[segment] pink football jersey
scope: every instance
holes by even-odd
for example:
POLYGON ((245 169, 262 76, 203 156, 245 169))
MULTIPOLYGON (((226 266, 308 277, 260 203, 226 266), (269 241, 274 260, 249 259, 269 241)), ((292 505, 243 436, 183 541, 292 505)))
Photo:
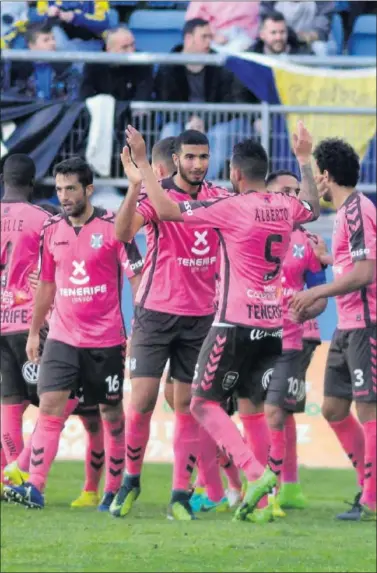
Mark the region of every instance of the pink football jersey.
MULTIPOLYGON (((355 262, 365 260, 372 260, 376 268, 376 209, 372 202, 360 192, 353 192, 337 212, 334 226, 332 247, 333 255, 333 271, 335 280, 352 270, 355 262)), ((336 297, 338 316, 338 328, 347 330, 362 328, 376 323, 376 270, 373 283, 357 291, 336 297)))
POLYGON ((181 202, 180 207, 186 225, 200 228, 212 226, 219 234, 221 249, 221 261, 219 305, 216 316, 216 322, 266 329, 280 329, 283 324, 283 313, 281 303, 281 277, 282 263, 288 250, 294 225, 312 220, 313 214, 310 204, 279 193, 274 194, 250 192, 244 194, 207 201, 181 202))
MULTIPOLYGON (((197 316, 207 316, 214 313, 216 288, 216 275, 219 240, 217 234, 210 226, 199 230, 174 222, 160 221, 146 194, 142 192, 138 203, 137 212, 144 217, 147 245, 147 249, 142 280, 137 295, 136 304, 147 309, 176 315, 197 316)), ((171 199, 177 202, 193 199, 192 197, 176 186, 172 178, 162 180, 161 184, 171 199)), ((201 200, 230 195, 225 189, 216 187, 205 181, 201 186, 197 197, 201 200)))
POLYGON ((45 222, 51 215, 36 205, 25 202, 1 201, 1 208, 1 335, 10 334, 29 330, 31 321, 34 293, 30 286, 28 277, 31 272, 37 270, 38 264, 40 234, 45 222))
POLYGON ((135 243, 123 243, 115 239, 114 220, 115 214, 95 207, 92 217, 81 228, 74 228, 67 217, 60 215, 54 216, 45 223, 41 238, 41 247, 40 280, 48 282, 55 282, 57 289, 50 324, 49 338, 75 346, 92 348, 116 346, 125 342, 125 332, 121 307, 122 281, 124 271, 129 278, 141 270, 142 264, 140 255, 135 243))
POLYGON ((325 282, 325 274, 321 264, 314 252, 311 240, 303 227, 299 227, 292 234, 288 251, 284 260, 282 281, 283 291, 283 310, 284 314, 283 325, 283 350, 301 350, 304 330, 304 325, 291 321, 289 308, 290 302, 295 294, 303 290, 306 285, 309 287, 325 282))

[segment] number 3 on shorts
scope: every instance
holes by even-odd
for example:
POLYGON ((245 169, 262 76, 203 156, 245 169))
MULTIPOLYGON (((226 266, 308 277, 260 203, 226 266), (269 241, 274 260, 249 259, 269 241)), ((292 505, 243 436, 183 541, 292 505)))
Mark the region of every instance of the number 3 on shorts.
POLYGON ((119 392, 120 382, 117 374, 113 376, 108 376, 105 380, 108 386, 108 392, 109 394, 119 392))
POLYGON ((364 375, 363 370, 359 369, 355 369, 354 371, 355 381, 355 387, 361 387, 364 383, 364 375))

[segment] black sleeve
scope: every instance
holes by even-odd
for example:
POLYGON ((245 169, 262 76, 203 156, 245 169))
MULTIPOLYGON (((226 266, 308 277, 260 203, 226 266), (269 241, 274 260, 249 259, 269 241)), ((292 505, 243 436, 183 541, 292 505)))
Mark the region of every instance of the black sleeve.
POLYGON ((125 243, 125 247, 127 255, 129 262, 130 268, 135 275, 139 275, 142 271, 144 262, 137 245, 137 244, 134 238, 131 242, 125 243))

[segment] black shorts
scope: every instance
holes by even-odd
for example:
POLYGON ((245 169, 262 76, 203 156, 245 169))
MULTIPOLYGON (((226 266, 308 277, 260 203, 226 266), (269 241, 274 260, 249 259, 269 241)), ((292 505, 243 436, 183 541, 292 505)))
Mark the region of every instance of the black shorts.
POLYGON ((328 355, 325 374, 324 395, 328 397, 344 398, 350 401, 375 403, 377 395, 376 370, 377 355, 376 332, 376 325, 361 329, 349 330, 336 330, 332 339, 328 355))
POLYGON ((296 413, 305 411, 306 392, 305 372, 303 368, 303 350, 284 350, 282 354, 276 362, 275 367, 270 379, 266 395, 265 402, 267 404, 279 406, 289 412, 296 413))
MULTIPOLYGON (((30 401, 33 405, 38 406, 39 402, 37 392, 37 385, 40 369, 39 365, 29 361, 26 352, 26 346, 29 332, 25 332, 0 336, 0 361, 1 383, 1 396, 5 398, 13 396, 19 396, 24 399, 30 401)), ((43 328, 40 333, 40 353, 42 354, 48 330, 43 328)))
POLYGON ((162 375, 168 360, 170 360, 170 374, 172 378, 178 381, 192 384, 196 364, 200 350, 213 321, 213 315, 201 317, 183 316, 178 316, 146 309, 139 307, 135 307, 133 330, 131 340, 130 365, 130 379, 141 378, 153 378, 160 379, 162 375))
POLYGON ((281 330, 270 332, 242 327, 218 326, 213 325, 209 332, 200 353, 195 371, 193 387, 193 396, 202 397, 212 401, 222 402, 235 393, 240 397, 251 397, 256 393, 260 392, 259 385, 262 370, 267 379, 273 370, 276 360, 281 353, 281 330), (254 336, 257 331, 260 336, 254 336))
POLYGON ((84 393, 85 399, 84 406, 90 406, 101 404, 116 405, 123 400, 123 391, 125 356, 125 346, 121 345, 104 348, 77 348, 53 339, 47 339, 41 361, 38 385, 38 394, 55 391, 68 390, 79 393, 80 389, 84 393))

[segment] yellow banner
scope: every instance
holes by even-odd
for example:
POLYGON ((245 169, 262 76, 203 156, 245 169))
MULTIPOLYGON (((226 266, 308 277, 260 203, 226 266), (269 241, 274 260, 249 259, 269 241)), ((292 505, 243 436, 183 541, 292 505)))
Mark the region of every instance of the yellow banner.
MULTIPOLYGON (((327 424, 321 416, 321 408, 323 389, 324 370, 329 343, 323 343, 316 351, 308 373, 308 394, 306 412, 297 416, 299 463, 308 467, 350 468, 350 463, 327 424)), ((146 462, 172 462, 173 458, 172 446, 174 417, 166 404, 161 391, 156 410, 152 419, 151 434, 146 456, 146 462)), ((71 416, 67 422, 61 437, 57 459, 64 460, 83 460, 85 452, 85 432, 81 423, 77 417, 71 416)), ((37 410, 30 406, 24 417, 24 433, 25 439, 31 434, 36 420, 37 410)), ((128 383, 125 393, 125 407, 130 395, 130 388, 128 383)))
POLYGON ((307 114, 287 114, 287 121, 290 134, 295 130, 298 120, 302 118, 313 136, 315 144, 324 138, 333 137, 340 137, 345 139, 355 148, 361 159, 364 157, 370 141, 376 133, 376 115, 358 115, 352 114, 352 110, 363 108, 376 108, 376 69, 341 71, 333 69, 314 69, 282 64, 274 66, 275 81, 281 104, 289 106, 303 106, 341 108, 349 108, 350 112, 345 115, 307 114))

